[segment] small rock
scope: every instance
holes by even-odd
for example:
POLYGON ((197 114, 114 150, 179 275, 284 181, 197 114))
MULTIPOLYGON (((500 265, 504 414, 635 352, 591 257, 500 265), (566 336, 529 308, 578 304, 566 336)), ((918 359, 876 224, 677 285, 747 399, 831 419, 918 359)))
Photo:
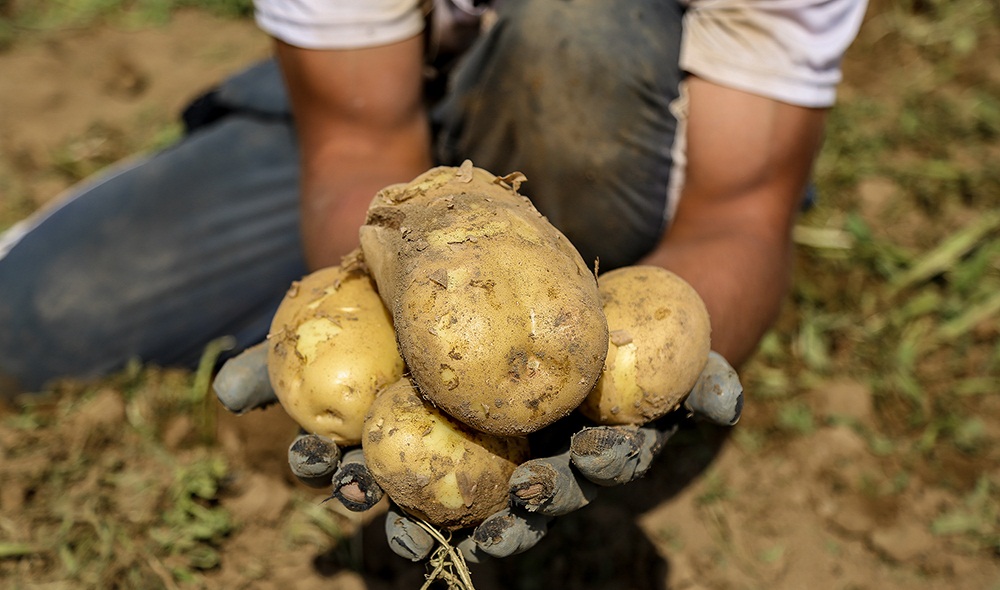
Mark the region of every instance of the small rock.
POLYGON ((813 395, 817 402, 816 406, 819 413, 828 418, 837 417, 853 419, 860 423, 865 424, 870 422, 873 412, 872 392, 870 387, 866 384, 851 380, 830 381, 814 391, 813 395))
POLYGON ((854 504, 842 505, 828 517, 828 521, 833 527, 842 533, 852 537, 861 537, 867 534, 873 527, 873 521, 861 508, 854 504))
POLYGON ((870 456, 866 441, 849 427, 844 425, 820 428, 813 436, 803 438, 788 448, 796 460, 792 466, 792 471, 788 476, 793 477, 800 476, 802 472, 815 474, 826 471, 845 476, 850 467, 855 467, 865 462, 870 456))
POLYGON ((124 99, 134 99, 140 97, 149 88, 149 76, 129 60, 119 57, 116 63, 111 63, 108 68, 111 73, 107 78, 104 85, 105 92, 109 95, 124 99))
POLYGON ((243 522, 272 523, 278 520, 291 498, 291 491, 281 479, 270 477, 257 473, 252 473, 246 478, 242 485, 243 491, 241 495, 225 503, 226 506, 237 520, 243 522))
POLYGON ((919 523, 907 523, 891 528, 884 528, 873 531, 870 537, 870 542, 873 549, 888 559, 898 562, 907 562, 920 557, 932 549, 934 545, 934 538, 924 525, 919 523))

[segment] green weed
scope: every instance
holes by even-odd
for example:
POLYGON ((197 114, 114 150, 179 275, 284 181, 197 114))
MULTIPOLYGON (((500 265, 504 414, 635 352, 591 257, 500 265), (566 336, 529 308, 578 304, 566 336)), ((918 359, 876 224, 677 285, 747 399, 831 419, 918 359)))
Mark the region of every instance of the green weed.
MULTIPOLYGON (((217 548, 225 536, 233 529, 233 524, 227 512, 215 504, 222 480, 227 474, 226 464, 219 457, 207 455, 189 464, 177 466, 169 494, 169 506, 162 517, 164 525, 151 530, 151 537, 169 554, 184 554, 187 568, 199 570, 209 569, 219 564, 220 557, 217 548)), ((183 567, 177 573, 188 574, 183 567)))
POLYGON ((816 429, 815 420, 812 411, 808 406, 802 403, 796 402, 781 406, 779 410, 777 421, 778 427, 785 431, 796 434, 803 435, 812 433, 816 429))
POLYGON ((758 558, 762 563, 769 564, 775 563, 782 559, 785 553, 785 547, 781 543, 764 550, 759 553, 758 558))
POLYGON ((977 481, 976 486, 964 499, 961 505, 940 515, 931 525, 931 530, 936 536, 960 536, 970 541, 975 545, 996 552, 1000 552, 1000 496, 1000 488, 985 475, 977 481))
POLYGON ((732 491, 727 482, 719 473, 713 471, 706 476, 703 487, 703 491, 697 496, 696 503, 700 506, 706 507, 728 500, 732 495, 732 491))
POLYGON ((35 2, 15 4, 5 19, 7 33, 0 29, 0 41, 15 38, 20 31, 46 31, 59 29, 84 27, 106 22, 127 27, 142 27, 163 24, 179 9, 195 8, 226 17, 246 17, 253 13, 252 0, 40 0, 35 2))

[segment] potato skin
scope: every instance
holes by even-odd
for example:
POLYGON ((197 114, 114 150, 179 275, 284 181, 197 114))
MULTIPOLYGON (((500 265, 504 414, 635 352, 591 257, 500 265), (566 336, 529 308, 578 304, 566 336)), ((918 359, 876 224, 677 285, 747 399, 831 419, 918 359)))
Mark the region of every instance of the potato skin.
POLYGON ((474 526, 506 506, 508 501, 508 481, 516 466, 528 459, 528 443, 525 437, 499 437, 474 430, 443 413, 421 397, 410 379, 403 379, 386 388, 373 403, 365 423, 362 447, 368 469, 387 495, 403 509, 433 524, 451 530, 474 526))
POLYGON ((574 410, 597 382, 607 350, 607 326, 601 308, 595 278, 574 247, 514 187, 518 180, 505 181, 467 162, 462 168, 436 167, 407 184, 387 187, 374 198, 360 236, 365 259, 393 316, 402 355, 424 395, 448 413, 482 432, 503 435, 527 434, 548 425, 574 410))
POLYGON ((322 269, 309 274, 290 288, 273 318, 269 335, 268 370, 272 386, 281 404, 290 417, 307 431, 327 437, 341 445, 358 444, 360 440, 364 418, 378 391, 402 377, 404 364, 397 347, 390 316, 377 293, 372 278, 356 265, 351 268, 341 266, 322 269))
POLYGON ((602 375, 596 386, 580 407, 580 413, 601 424, 645 424, 677 408, 692 388, 707 361, 711 346, 710 337, 711 331, 709 315, 701 298, 691 286, 675 274, 659 267, 638 265, 616 269, 600 276, 599 285, 610 332, 609 350, 602 375))

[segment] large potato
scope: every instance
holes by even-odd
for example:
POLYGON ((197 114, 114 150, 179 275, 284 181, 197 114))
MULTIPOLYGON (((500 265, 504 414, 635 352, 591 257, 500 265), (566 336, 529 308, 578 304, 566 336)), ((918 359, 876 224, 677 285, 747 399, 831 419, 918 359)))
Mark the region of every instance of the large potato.
POLYGON ((695 290, 680 277, 662 268, 651 266, 629 266, 600 275, 599 286, 610 331, 609 350, 602 375, 596 386, 580 407, 581 413, 601 424, 644 424, 677 408, 691 389, 705 365, 710 351, 710 320, 703 301, 695 290))
POLYGON ((357 444, 360 440, 363 421, 376 394, 381 388, 398 380, 403 374, 404 364, 397 348, 391 318, 376 291, 372 279, 359 268, 330 267, 316 271, 291 286, 273 318, 269 335, 268 372, 273 388, 286 413, 307 431, 327 437, 342 445, 357 444))
POLYGON ((393 316, 401 352, 422 393, 454 417, 484 432, 505 435, 529 433, 550 424, 574 410, 597 382, 607 350, 607 326, 601 309, 595 278, 574 247, 527 200, 516 192, 513 178, 510 183, 466 162, 461 168, 436 167, 407 184, 389 186, 374 198, 360 236, 364 257, 393 316))
POLYGON ((508 501, 508 481, 516 466, 528 459, 528 446, 526 438, 489 435, 472 429, 443 413, 421 397, 408 379, 402 379, 384 390, 372 405, 366 422, 362 445, 366 463, 372 475, 388 496, 402 508, 436 525, 452 530, 477 525, 490 515, 505 507, 508 501))

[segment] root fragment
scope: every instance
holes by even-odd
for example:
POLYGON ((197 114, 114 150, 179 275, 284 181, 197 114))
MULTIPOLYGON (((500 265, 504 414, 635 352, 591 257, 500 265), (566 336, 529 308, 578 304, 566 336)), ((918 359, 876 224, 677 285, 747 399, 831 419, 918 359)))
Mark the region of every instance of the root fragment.
POLYGON ((465 559, 464 555, 450 543, 450 536, 446 537, 442 532, 422 519, 414 518, 414 522, 428 533, 439 545, 427 561, 432 570, 426 575, 426 580, 420 590, 428 590, 434 582, 439 580, 445 582, 450 590, 475 590, 471 577, 471 573, 465 559))

